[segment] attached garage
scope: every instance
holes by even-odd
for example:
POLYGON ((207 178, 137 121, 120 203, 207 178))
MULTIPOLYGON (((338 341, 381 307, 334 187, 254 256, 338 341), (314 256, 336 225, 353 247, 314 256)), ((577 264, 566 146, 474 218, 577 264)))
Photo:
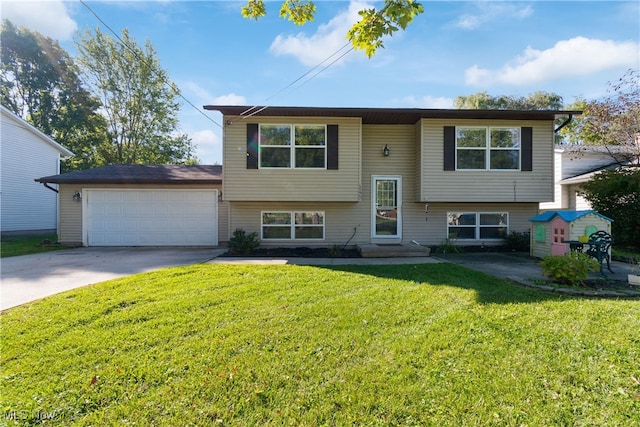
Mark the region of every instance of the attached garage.
POLYGON ((217 190, 179 190, 157 189, 86 189, 83 198, 86 204, 85 238, 87 246, 217 246, 217 190))
POLYGON ((54 183, 59 185, 60 210, 60 229, 58 239, 62 243, 90 246, 133 246, 214 247, 228 240, 228 203, 221 201, 222 166, 178 165, 114 165, 82 171, 77 171, 36 180, 44 184, 54 183))

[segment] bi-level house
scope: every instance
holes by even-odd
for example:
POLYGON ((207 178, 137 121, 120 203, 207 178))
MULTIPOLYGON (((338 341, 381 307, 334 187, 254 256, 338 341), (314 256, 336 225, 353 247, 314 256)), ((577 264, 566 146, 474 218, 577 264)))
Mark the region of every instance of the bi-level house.
POLYGON ((511 111, 366 108, 249 107, 209 105, 204 109, 222 112, 224 124, 222 198, 228 205, 229 231, 240 228, 248 232, 257 232, 263 246, 306 246, 411 244, 440 245, 446 242, 461 245, 497 245, 509 231, 528 232, 530 218, 538 213, 539 203, 554 200, 554 119, 563 116, 571 117, 579 111, 511 111))

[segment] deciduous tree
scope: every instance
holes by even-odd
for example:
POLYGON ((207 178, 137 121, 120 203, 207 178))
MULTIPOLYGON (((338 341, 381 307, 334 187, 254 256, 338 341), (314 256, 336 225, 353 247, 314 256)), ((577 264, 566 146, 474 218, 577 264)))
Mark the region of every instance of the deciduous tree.
POLYGON ((178 101, 179 91, 175 84, 170 81, 167 72, 161 67, 154 48, 148 40, 143 48, 139 46, 126 29, 122 30, 119 42, 97 29, 93 31, 86 31, 78 36, 76 43, 79 53, 78 62, 91 88, 100 99, 103 105, 102 111, 108 122, 107 141, 98 148, 98 153, 107 164, 165 164, 193 162, 193 145, 187 135, 179 133, 177 116, 180 106, 178 101))
POLYGON ((77 68, 69 54, 54 40, 22 27, 18 28, 9 21, 3 20, 1 32, 0 100, 3 105, 67 148, 74 152, 75 156, 62 162, 62 170, 71 170, 88 168, 99 164, 95 148, 105 138, 106 122, 97 112, 100 102, 87 91, 80 80, 77 68))
POLYGON ((454 103, 455 108, 460 109, 510 110, 561 110, 563 107, 563 98, 559 95, 551 92, 537 91, 527 97, 511 95, 506 95, 492 96, 485 91, 466 96, 459 96, 455 98, 454 103))
POLYGON ((603 98, 589 101, 583 100, 578 101, 584 108, 584 113, 566 130, 571 142, 586 145, 604 146, 614 161, 621 165, 640 165, 640 70, 628 70, 618 81, 610 83, 608 95, 603 98))
MULTIPOLYGON (((405 30, 415 17, 424 11, 423 6, 415 0, 386 0, 381 8, 364 8, 359 12, 360 20, 351 27, 346 36, 351 42, 355 49, 364 50, 368 57, 375 55, 377 49, 384 47, 383 37, 392 35, 399 30, 405 30)), ((314 2, 310 0, 285 0, 282 4, 280 11, 280 17, 293 21, 297 25, 302 25, 309 21, 313 21, 316 13, 316 7, 314 2)), ((248 0, 242 11, 244 17, 256 20, 266 15, 266 8, 264 0, 248 0)))
POLYGON ((640 250, 640 168, 623 167, 618 169, 606 170, 595 175, 593 179, 583 185, 583 195, 591 204, 594 210, 613 219, 612 232, 616 244, 620 247, 628 247, 640 250))

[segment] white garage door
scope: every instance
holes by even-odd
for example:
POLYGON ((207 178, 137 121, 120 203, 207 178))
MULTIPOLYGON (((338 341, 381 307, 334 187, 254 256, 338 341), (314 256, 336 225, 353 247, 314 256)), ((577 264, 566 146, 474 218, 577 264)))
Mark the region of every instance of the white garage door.
POLYGON ((85 204, 85 244, 89 246, 216 246, 218 242, 217 233, 217 190, 128 190, 94 189, 85 191, 84 198, 85 204))

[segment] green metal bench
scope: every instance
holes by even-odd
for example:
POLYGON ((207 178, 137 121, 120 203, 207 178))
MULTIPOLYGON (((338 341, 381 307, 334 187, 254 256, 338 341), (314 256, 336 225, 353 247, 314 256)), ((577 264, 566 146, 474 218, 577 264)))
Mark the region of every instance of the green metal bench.
POLYGON ((610 266, 610 251, 613 240, 611 235, 604 231, 597 231, 589 236, 589 240, 588 242, 589 248, 584 252, 588 255, 594 258, 599 262, 601 274, 604 274, 603 267, 604 262, 606 261, 607 267, 608 270, 613 273, 610 266))

